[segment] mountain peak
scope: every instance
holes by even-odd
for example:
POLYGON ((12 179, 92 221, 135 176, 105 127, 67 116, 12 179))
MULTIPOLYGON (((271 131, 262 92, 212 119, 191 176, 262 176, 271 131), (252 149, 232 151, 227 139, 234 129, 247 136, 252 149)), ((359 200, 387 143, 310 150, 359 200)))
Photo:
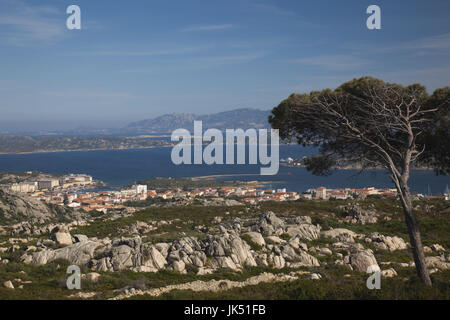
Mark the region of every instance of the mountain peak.
POLYGON ((192 130, 194 121, 199 120, 203 122, 203 127, 205 130, 209 128, 226 129, 236 129, 240 128, 244 129, 253 128, 269 128, 268 118, 270 111, 256 109, 254 108, 241 108, 212 114, 202 115, 197 115, 189 113, 177 113, 165 114, 156 118, 140 120, 140 121, 133 122, 126 126, 126 130, 131 130, 142 133, 169 133, 176 129, 181 128, 192 130))

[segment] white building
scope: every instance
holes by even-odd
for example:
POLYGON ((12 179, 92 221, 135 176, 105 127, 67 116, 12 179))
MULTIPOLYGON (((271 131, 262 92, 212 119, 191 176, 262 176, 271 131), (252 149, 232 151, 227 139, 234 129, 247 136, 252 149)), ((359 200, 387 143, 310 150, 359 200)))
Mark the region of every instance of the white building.
POLYGON ((139 185, 137 184, 133 186, 134 191, 135 189, 136 194, 147 194, 147 185, 139 185))
POLYGON ((38 181, 38 189, 51 189, 54 187, 59 186, 59 180, 57 179, 51 179, 49 180, 44 180, 38 181))
POLYGON ((73 202, 69 204, 68 203, 68 207, 76 208, 81 206, 81 204, 77 202, 73 202))
POLYGON ((36 191, 37 187, 37 183, 31 182, 23 182, 21 183, 15 183, 10 186, 10 190, 16 192, 27 193, 31 193, 36 191))
POLYGON ((320 187, 315 189, 315 198, 318 199, 326 200, 327 198, 327 192, 326 187, 320 187))

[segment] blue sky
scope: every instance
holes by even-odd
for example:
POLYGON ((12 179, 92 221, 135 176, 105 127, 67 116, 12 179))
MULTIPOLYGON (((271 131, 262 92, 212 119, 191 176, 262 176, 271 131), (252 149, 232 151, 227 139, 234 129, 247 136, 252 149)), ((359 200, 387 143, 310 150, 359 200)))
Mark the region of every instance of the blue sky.
POLYGON ((274 1, 216 0, 153 1, 149 0, 113 1, 99 0, 77 1, 54 0, 50 1, 0 0, 0 131, 31 129, 58 129, 82 126, 118 127, 132 121, 174 112, 210 113, 245 107, 270 109, 293 92, 303 92, 336 86, 355 77, 369 75, 404 84, 422 82, 430 91, 450 84, 450 1, 379 1, 373 0, 317 1, 283 0, 274 1), (382 30, 367 30, 365 22, 368 16, 365 12, 370 3, 381 6, 382 30), (82 30, 66 29, 66 8, 73 3, 81 7, 82 30))

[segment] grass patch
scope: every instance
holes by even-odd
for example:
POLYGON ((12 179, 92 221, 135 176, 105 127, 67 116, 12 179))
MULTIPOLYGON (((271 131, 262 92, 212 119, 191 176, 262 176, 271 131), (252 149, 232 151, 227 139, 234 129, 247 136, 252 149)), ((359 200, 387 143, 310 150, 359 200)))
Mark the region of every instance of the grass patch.
POLYGON ((320 300, 328 299, 335 300, 351 300, 355 299, 374 300, 392 299, 396 300, 413 299, 446 300, 450 298, 450 270, 432 276, 434 285, 430 287, 424 286, 416 276, 414 270, 405 270, 397 278, 382 279, 381 290, 369 290, 366 286, 367 275, 355 273, 349 278, 343 277, 346 271, 335 267, 335 271, 322 272, 324 278, 318 281, 302 279, 291 282, 267 283, 261 283, 257 285, 243 287, 215 293, 211 292, 196 292, 189 290, 174 290, 159 297, 141 296, 135 296, 130 299, 159 299, 222 300, 320 300), (404 281, 404 277, 410 277, 409 281, 404 281))
POLYGON ((241 236, 242 239, 246 241, 249 246, 250 246, 252 250, 257 251, 261 250, 264 247, 256 243, 252 240, 250 235, 246 234, 245 234, 241 236))
POLYGON ((240 216, 239 212, 243 210, 243 206, 229 207, 221 207, 188 206, 184 207, 150 208, 136 212, 130 217, 120 218, 112 221, 108 220, 100 220, 88 226, 79 227, 72 231, 73 234, 84 234, 90 237, 103 237, 116 235, 117 231, 137 221, 149 222, 150 221, 173 220, 178 219, 181 223, 176 225, 182 228, 175 229, 175 225, 168 225, 160 226, 154 233, 168 232, 173 231, 182 232, 190 231, 195 226, 199 225, 212 226, 211 220, 216 216, 222 216, 227 219, 231 219, 240 216), (227 211, 229 214, 225 215, 227 211))

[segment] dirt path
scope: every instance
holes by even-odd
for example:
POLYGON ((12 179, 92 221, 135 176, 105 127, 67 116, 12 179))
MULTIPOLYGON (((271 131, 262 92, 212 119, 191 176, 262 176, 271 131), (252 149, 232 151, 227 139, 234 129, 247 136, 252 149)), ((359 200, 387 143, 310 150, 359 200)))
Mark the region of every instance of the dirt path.
POLYGON ((132 292, 124 293, 110 299, 111 300, 119 300, 129 298, 138 295, 149 295, 155 297, 162 295, 173 290, 192 290, 196 292, 204 291, 217 292, 227 290, 234 288, 239 288, 251 285, 256 285, 265 282, 278 282, 293 281, 298 279, 300 275, 309 274, 309 272, 303 271, 298 271, 287 274, 276 275, 271 273, 263 273, 257 276, 251 277, 242 282, 238 281, 222 280, 199 281, 199 280, 182 284, 172 285, 164 287, 145 290, 132 290, 132 292))

